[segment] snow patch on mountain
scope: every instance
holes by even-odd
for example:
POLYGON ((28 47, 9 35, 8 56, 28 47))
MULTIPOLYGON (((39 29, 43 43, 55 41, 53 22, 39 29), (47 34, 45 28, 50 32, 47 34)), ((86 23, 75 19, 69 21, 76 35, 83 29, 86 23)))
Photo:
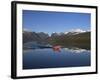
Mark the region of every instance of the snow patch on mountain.
POLYGON ((71 30, 63 33, 66 34, 75 35, 80 33, 89 32, 81 29, 73 29, 71 30))
POLYGON ((71 32, 77 32, 81 33, 86 32, 85 30, 79 29, 72 29, 71 32))

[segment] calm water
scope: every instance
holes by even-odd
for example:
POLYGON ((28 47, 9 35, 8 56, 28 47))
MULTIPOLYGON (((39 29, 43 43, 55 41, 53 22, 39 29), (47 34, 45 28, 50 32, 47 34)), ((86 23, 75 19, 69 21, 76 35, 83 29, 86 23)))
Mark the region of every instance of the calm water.
POLYGON ((35 49, 31 50, 33 49, 28 50, 24 50, 23 53, 23 69, 34 69, 38 68, 36 69, 43 68, 49 68, 64 67, 73 67, 86 66, 90 66, 91 60, 90 61, 91 56, 90 54, 90 50, 80 49, 76 48, 78 49, 74 49, 62 48, 61 51, 55 51, 51 48, 47 48, 43 49, 35 49))

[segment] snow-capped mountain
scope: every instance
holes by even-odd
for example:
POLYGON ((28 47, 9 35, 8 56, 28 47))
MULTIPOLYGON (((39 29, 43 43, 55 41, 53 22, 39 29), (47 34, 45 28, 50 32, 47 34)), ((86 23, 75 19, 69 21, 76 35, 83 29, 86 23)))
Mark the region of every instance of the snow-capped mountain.
POLYGON ((71 36, 69 35, 74 35, 87 32, 90 32, 90 30, 84 31, 86 30, 78 29, 72 29, 72 30, 65 32, 59 32, 61 33, 54 32, 50 35, 53 36, 57 36, 66 35, 71 36))
POLYGON ((72 29, 71 32, 77 32, 81 33, 86 32, 85 30, 79 29, 72 29))
POLYGON ((82 33, 89 32, 81 29, 73 29, 68 32, 64 32, 64 34, 69 35, 74 35, 82 33))

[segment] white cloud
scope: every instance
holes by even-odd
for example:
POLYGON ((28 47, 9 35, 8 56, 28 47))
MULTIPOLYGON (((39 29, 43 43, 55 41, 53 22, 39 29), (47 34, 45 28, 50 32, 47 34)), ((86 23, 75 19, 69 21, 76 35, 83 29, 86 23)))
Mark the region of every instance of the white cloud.
POLYGON ((32 32, 32 30, 25 28, 23 28, 23 32, 24 31, 32 32))
POLYGON ((85 32, 87 31, 77 28, 79 29, 72 29, 71 32, 85 32))

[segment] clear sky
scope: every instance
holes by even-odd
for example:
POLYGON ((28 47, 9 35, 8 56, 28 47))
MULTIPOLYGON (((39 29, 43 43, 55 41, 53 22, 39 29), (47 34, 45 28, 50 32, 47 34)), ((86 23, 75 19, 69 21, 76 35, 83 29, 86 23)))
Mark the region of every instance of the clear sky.
POLYGON ((65 32, 75 29, 90 30, 91 22, 90 24, 91 16, 89 13, 75 13, 71 12, 73 13, 69 12, 57 12, 41 11, 25 10, 23 10, 23 29, 29 30, 37 32, 45 32, 49 34, 49 35, 53 32, 59 32, 57 33, 61 32, 65 32))

